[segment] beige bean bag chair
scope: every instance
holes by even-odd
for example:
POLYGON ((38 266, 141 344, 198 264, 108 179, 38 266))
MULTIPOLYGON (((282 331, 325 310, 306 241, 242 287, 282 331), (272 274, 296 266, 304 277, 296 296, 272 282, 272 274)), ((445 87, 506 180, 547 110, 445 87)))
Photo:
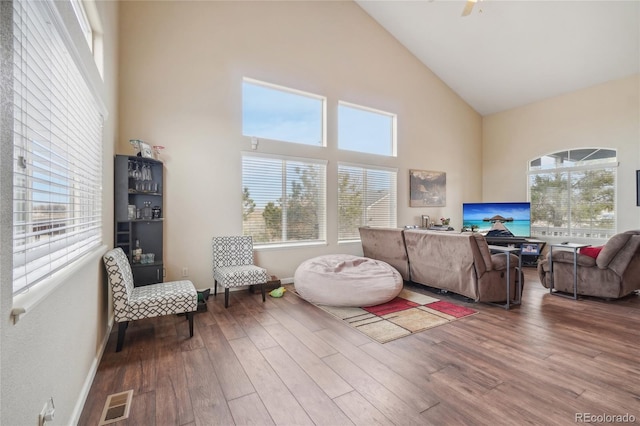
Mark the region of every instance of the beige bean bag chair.
POLYGON ((311 303, 323 305, 349 307, 364 307, 376 305, 390 301, 400 293, 403 287, 403 281, 399 271, 383 261, 343 254, 336 255, 325 255, 307 260, 297 267, 294 277, 294 286, 299 295, 311 303))

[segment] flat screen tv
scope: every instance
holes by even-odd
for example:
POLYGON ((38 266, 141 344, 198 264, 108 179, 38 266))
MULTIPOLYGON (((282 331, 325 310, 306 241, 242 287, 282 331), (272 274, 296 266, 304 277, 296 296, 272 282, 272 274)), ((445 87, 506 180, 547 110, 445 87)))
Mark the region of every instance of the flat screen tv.
POLYGON ((497 202, 495 203, 463 203, 463 227, 470 228, 485 235, 489 234, 493 236, 506 236, 523 237, 530 237, 531 233, 531 207, 529 202, 497 202), (496 232, 506 229, 506 232, 496 232))

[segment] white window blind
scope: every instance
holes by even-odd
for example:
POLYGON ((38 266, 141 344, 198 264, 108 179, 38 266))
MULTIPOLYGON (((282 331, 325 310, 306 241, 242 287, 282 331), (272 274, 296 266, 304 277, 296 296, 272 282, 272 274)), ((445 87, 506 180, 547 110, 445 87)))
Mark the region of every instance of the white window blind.
POLYGON ((242 153, 243 235, 251 235, 257 245, 288 244, 295 244, 326 241, 326 161, 322 160, 294 158, 261 154, 242 153))
POLYGON ((45 1, 13 1, 13 24, 14 146, 13 289, 15 293, 27 288, 68 265, 101 243, 102 122, 99 105, 69 51, 70 42, 60 29, 60 21, 51 4, 45 1))
POLYGON ((360 226, 395 227, 397 223, 397 171, 388 169, 338 163, 338 241, 345 241, 357 240, 360 238, 358 229, 360 226))
POLYGON ((569 237, 599 239, 608 239, 616 233, 616 199, 617 159, 615 150, 595 148, 582 148, 549 154, 532 160, 529 165, 528 182, 531 207, 532 237, 569 237))

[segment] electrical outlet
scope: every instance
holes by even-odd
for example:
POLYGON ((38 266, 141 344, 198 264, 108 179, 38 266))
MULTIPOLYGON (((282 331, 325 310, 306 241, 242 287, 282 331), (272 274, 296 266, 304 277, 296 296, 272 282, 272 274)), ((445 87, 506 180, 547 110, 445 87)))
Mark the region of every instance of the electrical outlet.
POLYGON ((188 277, 189 273, 188 275, 188 267, 183 267, 182 270, 182 277, 188 277))

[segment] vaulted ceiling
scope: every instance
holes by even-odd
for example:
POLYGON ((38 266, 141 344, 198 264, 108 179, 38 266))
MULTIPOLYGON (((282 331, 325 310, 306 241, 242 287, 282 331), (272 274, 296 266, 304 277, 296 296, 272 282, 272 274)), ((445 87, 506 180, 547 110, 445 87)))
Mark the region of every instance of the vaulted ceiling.
POLYGON ((640 69, 640 1, 595 1, 573 0, 560 1, 486 0, 478 2, 469 16, 461 16, 466 1, 451 0, 374 0, 355 0, 362 8, 478 112, 483 116, 639 73, 640 69))

